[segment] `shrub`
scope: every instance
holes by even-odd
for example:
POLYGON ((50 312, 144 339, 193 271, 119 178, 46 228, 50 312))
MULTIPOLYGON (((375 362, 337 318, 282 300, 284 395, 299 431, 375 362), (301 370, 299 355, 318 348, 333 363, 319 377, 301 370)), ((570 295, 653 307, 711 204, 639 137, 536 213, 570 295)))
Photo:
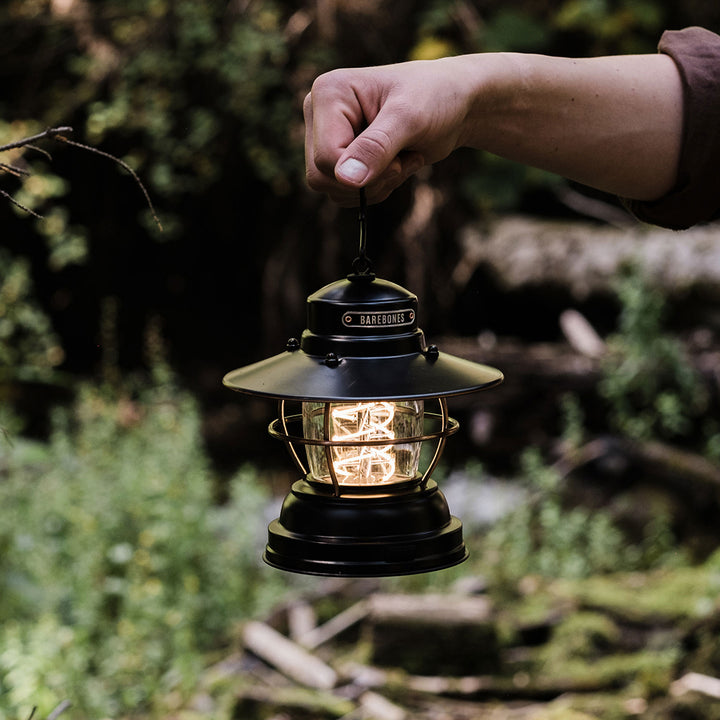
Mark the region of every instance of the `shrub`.
POLYGON ((608 403, 610 424, 622 434, 630 438, 645 440, 654 437, 675 438, 689 435, 695 422, 707 405, 707 394, 697 374, 684 356, 680 342, 665 332, 664 325, 665 302, 661 293, 649 285, 636 269, 630 269, 618 278, 617 293, 622 305, 618 332, 608 340, 610 352, 604 364, 600 392, 608 403))
POLYGON ((144 392, 138 401, 123 393, 84 388, 73 411, 57 411, 52 438, 46 445, 19 439, 2 447, 0 498, 0 548, 0 718, 26 716, 33 705, 45 713, 63 699, 70 699, 78 717, 102 717, 158 710, 164 696, 189 690, 207 651, 227 641, 233 622, 255 612, 281 592, 277 575, 265 575, 259 561, 266 498, 252 468, 244 468, 230 481, 230 500, 221 507, 215 504, 213 479, 201 444, 197 409, 191 399, 166 384, 144 392))

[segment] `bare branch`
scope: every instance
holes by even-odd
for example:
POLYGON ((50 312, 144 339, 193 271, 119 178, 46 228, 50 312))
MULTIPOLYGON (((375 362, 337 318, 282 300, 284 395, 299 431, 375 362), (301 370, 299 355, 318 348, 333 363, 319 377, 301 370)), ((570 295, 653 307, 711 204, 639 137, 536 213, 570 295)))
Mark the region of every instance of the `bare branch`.
POLYGON ((69 708, 71 707, 70 701, 64 700, 54 708, 54 709, 48 716, 47 720, 57 720, 58 717, 69 708))
POLYGON ((31 146, 37 141, 47 138, 54 138, 63 133, 72 133, 73 131, 72 127, 66 126, 60 126, 58 127, 49 128, 42 132, 32 136, 28 137, 0 146, 0 152, 22 147, 31 146))
POLYGON ((160 230, 163 231, 163 228, 150 197, 149 193, 137 174, 128 164, 121 159, 113 155, 93 147, 69 139, 61 135, 57 135, 54 139, 67 144, 76 147, 112 160, 129 172, 140 188, 145 198, 154 220, 160 230))
POLYGON ((26 146, 28 150, 29 149, 33 150, 45 156, 47 159, 52 160, 52 157, 50 153, 46 150, 40 147, 30 144, 26 146))
POLYGON ((11 203, 17 207, 37 218, 41 220, 43 216, 39 214, 30 208, 24 205, 18 201, 5 191, 0 188, 0 194, 4 197, 11 203))
MULTIPOLYGON (((21 148, 28 148, 39 152, 52 159, 47 151, 33 144, 38 141, 45 139, 53 139, 112 160, 121 166, 131 175, 142 191, 153 218, 159 229, 163 231, 162 225, 146 188, 135 171, 123 160, 113 155, 88 145, 68 139, 65 134, 74 132, 71 126, 58 126, 49 128, 42 132, 4 145, 0 145, 0 152, 21 148)), ((4 163, 0 163, 0 170, 19 177, 31 174, 18 167, 4 163)), ((0 194, 13 204, 37 218, 43 217, 19 202, 6 192, 0 189, 0 194)))
POLYGON ((18 167, 4 163, 0 163, 0 170, 1 170, 16 177, 29 176, 31 173, 28 171, 18 167))

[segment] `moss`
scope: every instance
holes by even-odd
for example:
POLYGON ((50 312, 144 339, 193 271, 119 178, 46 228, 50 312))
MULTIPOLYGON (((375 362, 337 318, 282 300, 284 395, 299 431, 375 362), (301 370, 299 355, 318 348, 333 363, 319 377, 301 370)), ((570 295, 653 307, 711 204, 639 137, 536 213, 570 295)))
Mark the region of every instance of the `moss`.
POLYGON ((521 598, 504 596, 500 599, 496 599, 498 636, 501 644, 506 645, 519 641, 525 644, 534 645, 545 639, 545 635, 550 633, 551 629, 557 618, 562 616, 573 609, 573 603, 557 598, 545 591, 544 587, 546 583, 540 578, 525 578, 523 584, 529 586, 521 598))
POLYGON ((544 647, 544 655, 546 662, 551 662, 573 659, 591 659, 608 652, 617 646, 620 639, 621 632, 616 623, 606 615, 593 612, 578 612, 570 615, 554 628, 550 642, 544 647))
POLYGON ((689 692, 678 697, 664 697, 653 703, 643 715, 644 720, 720 720, 720 702, 716 699, 694 692, 689 692))
POLYGON ((553 583, 549 589, 556 597, 574 601, 581 607, 601 610, 628 621, 650 625, 659 624, 674 624, 680 621, 693 620, 706 617, 713 609, 718 590, 716 573, 704 566, 663 569, 644 574, 632 573, 590 577, 582 581, 559 580, 553 583))
POLYGON ((233 716, 245 720, 263 720, 267 718, 281 716, 289 716, 296 720, 333 720, 349 714, 354 709, 355 705, 352 701, 328 693, 296 687, 273 687, 272 692, 272 699, 264 697, 246 697, 240 698, 234 710, 233 716))
POLYGON ((677 659, 677 653, 673 648, 660 651, 643 650, 635 653, 613 654, 590 661, 579 658, 571 658, 563 661, 556 658, 550 659, 545 656, 537 663, 537 671, 530 684, 545 692, 556 690, 560 692, 568 691, 591 692, 615 688, 630 687, 636 692, 644 696, 664 691, 670 684, 677 659))
POLYGON ((532 716, 532 720, 595 720, 595 717, 571 708, 559 707, 549 707, 542 710, 537 714, 532 716))
MULTIPOLYGON (((629 693, 602 693, 574 694, 565 694, 548 704, 548 711, 574 711, 582 717, 598 718, 600 720, 628 720, 628 716, 637 716, 648 706, 645 700, 629 693)), ((548 715, 554 720, 556 716, 548 715)))

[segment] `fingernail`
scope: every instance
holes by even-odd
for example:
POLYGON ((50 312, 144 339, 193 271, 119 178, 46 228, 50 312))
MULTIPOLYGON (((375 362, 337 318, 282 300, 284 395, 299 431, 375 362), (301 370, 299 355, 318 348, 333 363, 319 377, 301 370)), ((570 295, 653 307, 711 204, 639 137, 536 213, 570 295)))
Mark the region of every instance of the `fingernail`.
POLYGON ((353 183, 361 183, 367 176, 369 169, 363 162, 353 158, 350 158, 345 161, 337 168, 336 173, 338 177, 353 183))

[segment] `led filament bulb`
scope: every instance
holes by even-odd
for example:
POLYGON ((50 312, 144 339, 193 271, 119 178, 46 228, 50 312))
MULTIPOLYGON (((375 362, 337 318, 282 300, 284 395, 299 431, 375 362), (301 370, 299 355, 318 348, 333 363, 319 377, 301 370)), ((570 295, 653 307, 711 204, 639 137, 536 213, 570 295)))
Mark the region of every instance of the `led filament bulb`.
POLYGON ((306 445, 311 480, 328 483, 333 482, 328 462, 330 461, 339 485, 381 485, 402 482, 413 479, 417 476, 421 442, 396 442, 405 438, 417 438, 423 435, 423 401, 388 402, 384 401, 365 401, 348 403, 303 403, 303 434, 307 439, 323 441, 330 440, 332 445, 306 445))

